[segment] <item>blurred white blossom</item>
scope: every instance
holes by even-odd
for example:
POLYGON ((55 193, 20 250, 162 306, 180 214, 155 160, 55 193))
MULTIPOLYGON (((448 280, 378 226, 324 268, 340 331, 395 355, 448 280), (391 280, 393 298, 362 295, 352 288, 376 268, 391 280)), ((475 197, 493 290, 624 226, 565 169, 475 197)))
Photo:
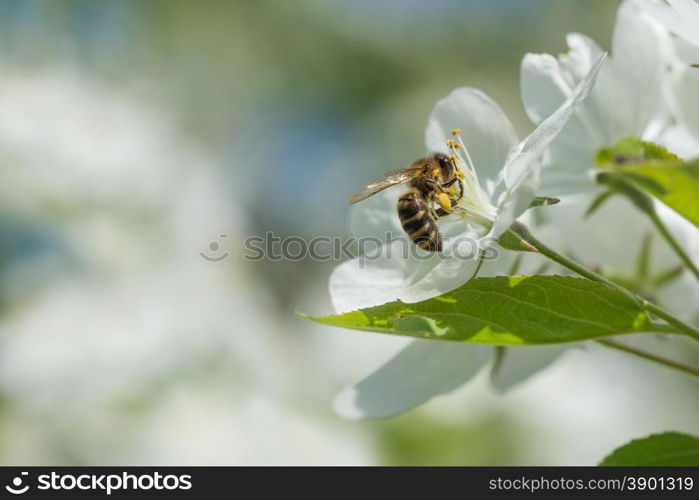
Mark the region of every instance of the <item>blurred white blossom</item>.
POLYGON ((670 31, 699 47, 699 4, 694 0, 644 0, 644 7, 653 17, 670 31))
MULTIPOLYGON (((574 255, 585 264, 631 279, 636 271, 635 262, 645 236, 651 239, 654 251, 649 263, 655 273, 680 265, 679 261, 644 214, 624 200, 606 201, 592 217, 586 219, 585 213, 600 188, 595 182, 594 156, 598 150, 628 136, 635 136, 667 146, 671 151, 688 156, 699 154, 698 144, 689 121, 678 115, 677 109, 684 109, 683 114, 690 114, 699 88, 699 79, 689 83, 690 75, 679 76, 673 68, 677 60, 677 50, 672 38, 644 7, 643 0, 625 0, 619 8, 613 34, 611 56, 601 69, 597 84, 543 157, 541 195, 563 196, 563 202, 543 213, 559 243, 557 249, 574 255), (686 92, 673 92, 677 100, 687 105, 673 105, 672 90, 687 85, 686 92)), ((557 58, 547 54, 527 54, 522 62, 522 96, 526 111, 534 123, 539 123, 548 111, 563 101, 602 50, 592 39, 580 34, 570 34, 567 38, 570 51, 557 58)), ((691 256, 696 228, 660 202, 652 201, 661 218, 680 242, 688 244, 687 251, 691 256)), ((681 315, 693 316, 698 288, 689 276, 682 275, 665 292, 681 288, 687 300, 666 304, 681 315)))
MULTIPOLYGON (((611 55, 601 68, 598 80, 589 97, 580 107, 550 147, 545 157, 541 175, 541 195, 550 196, 587 193, 596 190, 594 156, 600 148, 613 144, 623 137, 634 136, 662 144, 664 136, 673 124, 667 106, 665 93, 668 77, 667 66, 672 57, 671 41, 666 31, 641 9, 638 0, 626 0, 619 8, 613 34, 611 55)), ((588 71, 603 51, 595 41, 582 34, 572 33, 567 36, 568 52, 556 58, 548 54, 527 54, 521 64, 521 92, 526 113, 535 124, 539 124, 570 95, 573 89, 588 71)))
MULTIPOLYGON (((56 65, 21 72, 6 66, 0 90, 0 155, 8 166, 1 171, 2 212, 49 224, 68 257, 70 272, 40 283, 28 294, 8 296, 7 312, 0 319, 0 391, 6 399, 3 408, 3 459, 18 463, 74 463, 269 464, 310 463, 343 464, 372 463, 371 445, 355 433, 303 404, 299 389, 287 376, 304 363, 277 346, 279 326, 267 311, 270 298, 250 277, 238 256, 245 224, 222 176, 221 160, 205 153, 202 147, 183 139, 167 113, 70 66, 56 65), (222 231, 228 235, 232 257, 216 265, 201 258, 199 253, 222 231)), ((32 270, 32 263, 19 262, 5 287, 13 292, 32 270)))

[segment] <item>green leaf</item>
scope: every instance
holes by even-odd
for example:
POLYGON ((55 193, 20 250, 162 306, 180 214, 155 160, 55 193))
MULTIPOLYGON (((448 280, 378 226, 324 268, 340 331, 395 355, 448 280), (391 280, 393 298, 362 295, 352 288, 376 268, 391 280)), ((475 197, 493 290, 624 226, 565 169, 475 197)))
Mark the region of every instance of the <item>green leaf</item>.
POLYGON ((497 243, 503 248, 510 250, 515 251, 538 252, 538 250, 531 245, 514 232, 509 230, 504 233, 498 238, 497 243))
POLYGON ((616 449, 599 464, 602 466, 699 466, 699 438, 691 435, 675 432, 667 432, 665 433, 652 435, 648 437, 634 440, 616 449))
POLYGON ((620 140, 611 147, 600 149, 596 155, 595 160, 598 166, 603 168, 628 164, 640 163, 674 161, 682 162, 681 158, 659 145, 653 143, 647 142, 635 137, 627 137, 620 140))
POLYGON ((699 204, 696 200, 699 195, 699 159, 688 162, 684 162, 678 157, 660 146, 634 138, 625 138, 612 147, 600 150, 596 156, 596 161, 602 172, 598 177, 599 181, 622 192, 627 185, 626 193, 641 209, 648 203, 643 201, 638 191, 649 194, 668 205, 699 228, 699 204))
POLYGON ((561 199, 549 197, 535 197, 529 206, 529 208, 533 208, 537 207, 554 205, 559 203, 561 199))
POLYGON ((621 175, 615 172, 602 172, 597 175, 597 181, 601 184, 607 185, 610 189, 610 194, 621 194, 631 201, 638 209, 650 216, 654 216, 656 213, 655 206, 650 196, 644 192, 638 189, 631 184, 621 175))
POLYGON ((614 190, 607 190, 598 194, 593 200, 587 209, 584 215, 584 218, 588 218, 600 208, 610 197, 614 195, 614 190))
POLYGON ((411 304, 399 301, 338 315, 324 317, 300 316, 320 323, 352 329, 431 339, 502 345, 531 345, 573 342, 628 333, 663 329, 667 332, 667 327, 654 325, 640 305, 631 297, 603 283, 565 276, 504 276, 472 279, 460 288, 435 298, 411 304))

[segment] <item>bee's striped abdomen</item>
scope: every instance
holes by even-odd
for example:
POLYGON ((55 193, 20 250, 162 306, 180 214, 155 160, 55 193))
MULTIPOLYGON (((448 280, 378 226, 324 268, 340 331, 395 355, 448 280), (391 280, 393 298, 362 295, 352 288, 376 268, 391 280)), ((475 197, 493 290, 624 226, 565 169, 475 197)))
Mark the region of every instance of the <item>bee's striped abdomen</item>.
POLYGON ((417 192, 411 191, 401 196, 398 201, 398 213, 403 229, 413 242, 421 248, 428 251, 442 251, 442 238, 427 201, 417 192))

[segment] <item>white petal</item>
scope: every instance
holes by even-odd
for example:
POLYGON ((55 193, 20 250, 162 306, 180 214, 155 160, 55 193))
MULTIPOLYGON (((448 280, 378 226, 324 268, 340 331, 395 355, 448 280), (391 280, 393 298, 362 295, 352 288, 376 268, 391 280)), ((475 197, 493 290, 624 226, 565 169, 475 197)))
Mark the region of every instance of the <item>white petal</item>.
MULTIPOLYGON (((597 111, 607 109, 592 102, 595 95, 610 93, 604 87, 609 78, 602 78, 609 72, 608 64, 604 64, 591 95, 577 113, 572 116, 558 137, 551 145, 547 155, 542 173, 541 194, 555 196, 592 189, 595 185, 587 174, 593 166, 592 155, 600 146, 609 142, 606 130, 609 120, 597 111)), ((566 38, 570 50, 558 59, 546 54, 539 55, 527 54, 522 61, 521 76, 522 99, 529 117, 538 125, 549 116, 572 94, 575 87, 589 71, 597 58, 602 54, 602 49, 591 39, 583 35, 569 34, 566 38)))
POLYGON ((567 37, 569 51, 559 60, 548 54, 526 54, 522 61, 521 70, 521 90, 523 103, 528 116, 534 123, 539 124, 550 115, 572 94, 575 87, 578 83, 590 70, 603 51, 592 39, 583 35, 571 34, 567 37))
POLYGON ((647 0, 643 4, 644 9, 657 21, 667 28, 671 32, 675 33, 695 45, 699 46, 699 11, 699 7, 694 0, 669 0, 670 6, 662 2, 655 2, 647 0))
POLYGON ((382 304, 393 301, 401 297, 414 281, 418 281, 427 274, 439 263, 435 256, 422 262, 410 257, 412 243, 404 237, 390 244, 374 249, 367 249, 366 254, 341 264, 334 269, 330 277, 329 288, 332 303, 335 310, 339 313, 382 304))
POLYGON ((527 346, 507 347, 502 361, 498 368, 491 373, 491 383, 497 389, 504 392, 523 382, 531 376, 544 369, 557 360, 560 355, 566 350, 577 344, 567 344, 563 345, 527 346))
POLYGON ((696 266, 699 266, 699 232, 693 224, 674 210, 660 202, 656 202, 655 206, 659 217, 666 226, 669 232, 674 236, 678 243, 684 250, 696 266))
POLYGON ((529 166, 542 155, 545 150, 557 136, 589 94, 594 85, 601 66, 607 54, 601 54, 584 77, 561 105, 549 116, 526 138, 518 146, 508 160, 505 166, 506 174, 506 182, 508 189, 515 189, 518 183, 526 174, 529 166))
POLYGON ((347 418, 374 418, 391 417, 423 403, 433 397, 453 390, 476 375, 491 356, 493 348, 488 346, 429 340, 416 340, 403 349, 394 357, 376 371, 355 385, 341 392, 336 399, 334 407, 339 414, 347 418))
POLYGON ((666 148, 673 153, 685 159, 689 159, 699 157, 699 134, 693 134, 687 126, 678 124, 672 127, 667 128, 658 139, 658 143, 666 148))
POLYGON ((688 24, 694 28, 694 34, 696 34, 699 26, 699 4, 694 0, 668 0, 671 5, 677 12, 681 18, 685 19, 688 24))
POLYGON ((536 54, 528 53, 523 58, 520 70, 521 75, 520 82, 523 105, 528 116, 533 123, 538 124, 548 116, 567 98, 570 85, 565 79, 561 71, 558 60, 549 54, 536 54))
POLYGON ((619 76, 625 79, 630 84, 644 85, 649 75, 660 74, 664 69, 662 65, 663 59, 671 54, 670 38, 665 35, 665 31, 643 10, 641 3, 635 0, 627 0, 618 8, 612 39, 612 56, 613 64, 619 71, 619 76))
POLYGON ((679 262, 644 214, 637 210, 627 199, 620 196, 614 196, 608 200, 590 216, 584 219, 584 214, 591 201, 592 197, 563 198, 561 202, 544 213, 547 221, 559 234, 558 240, 564 245, 559 250, 585 265, 589 267, 597 267, 627 276, 635 275, 638 256, 643 239, 648 235, 652 235, 651 248, 651 273, 658 273, 679 262))
POLYGON ((599 190, 595 178, 595 171, 591 161, 583 158, 591 158, 588 154, 583 155, 561 154, 555 143, 550 149, 556 149, 556 160, 544 161, 538 195, 557 197, 580 194, 589 194, 599 190), (571 162, 566 162, 564 158, 570 158, 571 162))
POLYGON ((408 189, 404 186, 396 186, 353 205, 350 210, 348 222, 348 233, 356 238, 376 238, 386 242, 386 234, 389 234, 389 241, 393 235, 397 237, 403 234, 397 211, 397 202, 400 195, 408 189))
POLYGON ((606 270, 613 269, 625 275, 632 275, 635 271, 635 261, 644 233, 650 230, 650 226, 645 220, 643 214, 637 212, 630 202, 618 195, 606 201, 604 205, 589 217, 583 217, 593 197, 578 197, 574 199, 564 199, 545 214, 548 222, 560 232, 559 240, 566 246, 557 249, 588 266, 598 266, 606 270))
POLYGON ((460 286, 473 276, 478 266, 477 240, 473 245, 468 241, 459 259, 435 253, 428 257, 422 258, 415 257, 417 250, 412 243, 406 240, 399 240, 381 249, 381 255, 375 259, 370 251, 369 258, 359 257, 343 263, 336 267, 330 277, 329 289, 333 307, 339 313, 382 304, 397 300, 409 303, 425 300, 450 291, 460 286))
POLYGON ((445 142, 452 137, 451 131, 458 128, 462 131, 461 136, 477 171, 481 185, 485 187, 487 179, 495 180, 511 149, 518 141, 514 128, 505 114, 496 103, 481 91, 471 88, 458 88, 436 104, 429 116, 425 139, 427 150, 449 152, 445 142))
MULTIPOLYGON (((682 320, 691 324, 699 321, 699 283, 691 272, 685 270, 679 278, 660 290, 658 294, 658 300, 663 306, 682 320)), ((673 210, 661 203, 656 203, 656 209, 658 214, 678 243, 692 260, 695 266, 699 266, 699 232, 693 224, 673 210)), ((670 261, 664 261, 662 265, 663 270, 672 265, 670 261)), ((660 271, 656 267, 656 273, 660 271)))
MULTIPOLYGON (((675 104, 676 111, 679 116, 680 124, 686 127, 688 131, 692 134, 695 140, 699 140, 699 69, 691 67, 686 67, 678 73, 671 83, 671 88, 675 104)), ((697 50, 696 60, 699 61, 699 50, 697 50)))
POLYGON ((400 293, 399 299, 407 303, 417 302, 441 295, 457 288, 465 283, 472 278, 478 266, 478 254, 476 252, 468 258, 450 258, 442 260, 418 281, 415 282, 400 293))
POLYGON ((518 167, 527 168, 515 187, 506 191, 504 200, 500 206, 500 211, 490 232, 489 236, 497 238, 509 229, 515 220, 526 211, 536 196, 538 191, 540 172, 540 165, 537 158, 533 155, 519 156, 520 164, 518 167))
MULTIPOLYGON (((605 74, 609 74, 608 63, 600 69, 600 74, 590 97, 571 118, 549 149, 543 161, 540 195, 559 196, 594 189, 593 176, 588 175, 593 166, 593 154, 600 146, 609 143, 606 130, 608 120, 597 109, 607 109, 593 103, 593 96, 610 92, 598 87, 605 87, 605 74)), ((602 52, 594 41, 582 35, 569 34, 567 40, 570 50, 558 60, 547 54, 541 55, 527 54, 523 60, 521 81, 523 102, 530 118, 538 125, 572 94, 576 85, 592 67, 595 60, 602 52)))
POLYGON ((612 64, 616 77, 623 82, 623 94, 613 96, 616 102, 608 102, 612 107, 608 111, 620 112, 615 106, 623 99, 632 103, 628 108, 629 117, 628 126, 634 128, 620 132, 621 134, 642 133, 655 119, 660 112, 663 98, 661 87, 668 62, 672 56, 672 46, 670 37, 641 7, 637 0, 627 0, 619 7, 613 33, 612 48, 612 64))
POLYGON ((699 321, 699 310, 696 308, 699 303, 699 285, 694 275, 688 271, 685 271, 675 280, 659 291, 657 300, 663 307, 680 319, 691 324, 699 321))
POLYGON ((564 103, 538 126, 516 149, 505 165, 505 181, 507 188, 505 199, 500 203, 500 213, 491 231, 490 235, 497 237, 509 228, 513 221, 527 209, 536 193, 539 177, 538 163, 545 150, 561 131, 583 101, 588 95, 594 84, 600 68, 606 55, 602 54, 564 103))

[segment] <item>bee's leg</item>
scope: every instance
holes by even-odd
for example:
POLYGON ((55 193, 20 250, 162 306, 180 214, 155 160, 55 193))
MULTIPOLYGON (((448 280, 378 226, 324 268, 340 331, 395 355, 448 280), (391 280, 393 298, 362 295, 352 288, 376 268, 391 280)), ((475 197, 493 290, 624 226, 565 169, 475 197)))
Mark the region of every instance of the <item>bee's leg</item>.
POLYGON ((454 211, 458 202, 458 200, 454 198, 449 198, 451 207, 448 210, 440 206, 440 208, 439 208, 434 211, 436 216, 439 218, 454 213, 454 211))
POLYGON ((459 179, 450 182, 444 185, 440 185, 432 179, 427 179, 426 182, 429 186, 433 188, 435 192, 431 196, 432 201, 441 207, 437 209, 432 208, 432 215, 438 218, 439 217, 449 214, 458 201, 448 195, 444 190, 444 186, 451 185, 459 179))
POLYGON ((440 218, 453 213, 459 210, 459 207, 457 207, 459 201, 462 197, 462 193, 456 198, 449 197, 450 207, 451 208, 447 209, 441 206, 437 209, 433 211, 437 218, 440 218))
POLYGON ((436 193, 440 193, 444 192, 443 186, 438 183, 438 182, 431 178, 427 178, 423 181, 432 188, 436 193))
POLYGON ((464 190, 464 184, 462 178, 456 177, 448 182, 440 186, 443 189, 449 188, 454 185, 458 183, 459 188, 459 192, 458 197, 451 200, 453 201, 452 206, 461 199, 463 198, 464 190))
POLYGON ((439 209, 433 210, 433 216, 437 219, 451 214, 451 212, 449 212, 440 207, 439 209))
POLYGON ((445 187, 449 187, 456 183, 458 183, 459 188, 459 192, 458 196, 455 200, 455 202, 457 202, 463 198, 464 192, 464 185, 463 180, 459 178, 456 178, 444 185, 442 186, 445 187))
POLYGON ((450 187, 459 181, 461 180, 457 177, 456 177, 450 181, 446 183, 441 185, 442 188, 448 188, 450 187))
POLYGON ((435 220, 449 213, 448 211, 441 207, 437 199, 436 195, 433 195, 430 200, 429 206, 431 215, 435 220))
POLYGON ((457 199, 449 197, 445 200, 442 196, 441 203, 439 199, 434 199, 438 206, 435 210, 433 207, 433 216, 440 218, 453 213, 453 212, 457 205, 458 201, 457 199), (446 204, 448 199, 448 206, 446 204))
POLYGON ((453 199, 445 193, 438 193, 435 198, 438 204, 444 211, 450 212, 453 206, 452 201, 453 199))

